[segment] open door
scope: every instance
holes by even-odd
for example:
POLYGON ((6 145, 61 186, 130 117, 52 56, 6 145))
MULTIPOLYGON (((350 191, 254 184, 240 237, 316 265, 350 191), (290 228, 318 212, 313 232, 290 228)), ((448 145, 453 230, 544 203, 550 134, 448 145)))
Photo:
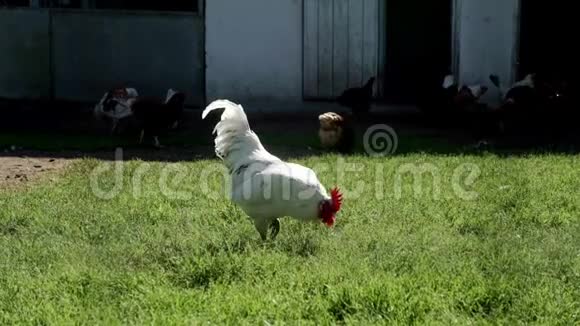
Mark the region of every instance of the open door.
POLYGON ((580 71, 579 66, 580 51, 576 48, 575 33, 572 25, 577 12, 572 6, 576 4, 572 1, 557 0, 548 2, 521 0, 521 8, 518 77, 522 79, 526 74, 535 72, 546 74, 550 77, 573 79, 580 71))
POLYGON ((451 71, 452 1, 395 0, 386 2, 386 36, 385 81, 384 90, 385 96, 388 102, 400 104, 416 104, 425 91, 442 82, 442 77, 451 71))

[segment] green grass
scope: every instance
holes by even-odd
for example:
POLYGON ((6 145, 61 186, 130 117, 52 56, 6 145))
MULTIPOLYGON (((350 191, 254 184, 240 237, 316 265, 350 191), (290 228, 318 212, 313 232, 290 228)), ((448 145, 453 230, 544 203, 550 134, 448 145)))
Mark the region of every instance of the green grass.
MULTIPOLYGON (((570 325, 580 323, 580 156, 543 155, 502 158, 490 154, 479 156, 413 154, 386 158, 346 157, 343 162, 366 168, 339 176, 336 155, 291 160, 314 167, 329 166, 318 174, 327 187, 337 184, 349 191, 364 183, 360 196, 347 192, 343 209, 334 229, 284 219, 277 241, 263 244, 248 218, 225 198, 208 196, 203 188, 223 193, 223 180, 216 174, 200 179, 201 171, 219 164, 218 160, 198 161, 180 165, 189 173, 172 180, 173 190, 185 191, 187 199, 164 195, 158 182, 168 163, 150 163, 137 197, 131 181, 145 163, 138 161, 127 162, 123 171, 123 188, 117 196, 109 200, 98 199, 90 189, 89 175, 100 162, 89 159, 78 162, 63 178, 25 190, 0 191, 0 324, 196 324, 209 321, 219 324, 259 324, 279 322, 313 324, 351 323, 356 324, 501 324, 530 323, 570 325), (440 197, 434 196, 431 178, 424 177, 422 195, 413 191, 413 178, 408 175, 401 178, 402 190, 397 196, 397 172, 407 164, 430 164, 440 172, 440 197), (478 198, 467 200, 457 197, 452 184, 454 170, 463 163, 475 163, 482 173, 467 189, 478 193, 478 198), (377 178, 382 181, 382 198, 375 190, 377 178)), ((101 187, 112 187, 115 179, 112 170, 100 176, 101 187)))

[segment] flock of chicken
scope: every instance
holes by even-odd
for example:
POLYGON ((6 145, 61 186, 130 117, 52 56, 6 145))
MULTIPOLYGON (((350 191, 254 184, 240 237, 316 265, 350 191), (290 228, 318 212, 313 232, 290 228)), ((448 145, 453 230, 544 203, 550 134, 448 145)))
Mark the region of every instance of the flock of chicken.
MULTIPOLYGON (((231 179, 231 198, 252 220, 261 238, 266 241, 270 232, 270 238, 275 239, 280 230, 279 218, 290 217, 303 222, 317 222, 332 227, 343 203, 343 196, 337 186, 328 192, 313 170, 305 166, 284 161, 268 152, 262 144, 257 134, 252 131, 242 105, 221 98, 209 104, 202 113, 202 119, 206 119, 213 111, 224 110, 214 129, 215 155, 222 160, 229 171, 231 179)), ((135 89, 124 88, 108 91, 94 109, 97 116, 106 116, 112 119, 114 128, 118 120, 131 115, 141 122, 141 141, 144 133, 153 137, 156 146, 160 146, 158 136, 162 129, 176 124, 182 111, 185 98, 183 93, 169 90, 164 101, 140 97, 135 89)), ((512 111, 524 106, 536 106, 544 101, 552 101, 561 97, 559 92, 545 92, 546 87, 539 87, 536 76, 530 75, 523 80, 504 90, 497 76, 490 76, 491 81, 503 94, 502 106, 491 111, 512 111)), ((344 151, 352 149, 353 142, 352 120, 349 115, 328 112, 319 116, 320 127, 319 136, 323 146, 344 151)), ((480 86, 458 86, 452 76, 446 76, 442 87, 440 101, 457 110, 472 110, 480 104, 479 100, 488 88, 480 86)), ((339 97, 338 102, 352 110, 352 115, 356 118, 368 113, 372 97, 372 89, 375 78, 371 78, 363 87, 348 89, 339 97)))
MULTIPOLYGON (((336 215, 341 210, 342 194, 336 187, 327 192, 312 169, 298 164, 286 162, 268 152, 262 145, 258 136, 252 131, 242 106, 227 100, 216 100, 206 107, 202 115, 203 120, 214 110, 224 109, 220 120, 215 127, 215 153, 224 163, 229 170, 232 179, 231 200, 237 204, 251 217, 258 232, 263 240, 266 240, 271 229, 271 238, 275 239, 280 229, 279 217, 291 217, 304 222, 319 222, 331 227, 335 223, 336 215)), ((107 91, 93 110, 98 119, 107 118, 112 122, 112 132, 115 132, 120 120, 133 117, 138 121, 141 130, 140 143, 145 135, 153 137, 155 147, 160 147, 159 134, 168 128, 175 127, 183 110, 185 95, 170 88, 164 101, 160 99, 140 96, 134 88, 117 88, 107 91)))
MULTIPOLYGON (((136 88, 113 88, 106 92, 94 108, 94 115, 99 120, 108 120, 111 124, 111 135, 118 130, 120 122, 133 117, 139 125, 140 132, 139 145, 143 142, 145 136, 152 137, 154 147, 161 148, 159 137, 166 130, 176 128, 182 114, 185 100, 184 93, 169 89, 164 101, 157 98, 140 96, 136 88)), ((328 112, 319 116, 320 127, 319 132, 320 141, 323 148, 335 150, 344 153, 348 153, 352 151, 354 144, 354 137, 353 120, 350 114, 340 114, 333 112, 328 112)), ((350 109, 353 117, 361 117, 369 112, 372 99, 375 78, 371 77, 364 86, 346 89, 337 100, 340 105, 350 109)))
MULTIPOLYGON (((512 135, 520 139, 528 137, 530 133, 548 140, 552 140, 565 134, 570 128, 570 124, 578 115, 577 109, 573 103, 569 85, 564 81, 533 73, 507 87, 502 84, 498 76, 494 75, 489 76, 491 87, 495 87, 500 97, 499 105, 492 105, 482 100, 490 89, 484 85, 459 85, 453 75, 446 75, 436 91, 423 97, 420 107, 432 115, 452 121, 459 121, 459 127, 463 127, 473 132, 475 137, 480 139, 485 138, 512 135)), ((372 97, 372 89, 375 78, 371 78, 363 87, 348 89, 338 99, 338 103, 351 109, 352 115, 328 112, 319 116, 320 125, 319 134, 320 141, 323 147, 345 153, 352 151, 354 141, 353 118, 359 118, 368 113, 372 97)))
POLYGON ((95 116, 99 119, 109 119, 112 123, 111 133, 115 133, 121 120, 133 117, 137 121, 140 131, 139 143, 143 142, 145 136, 152 138, 154 147, 162 147, 159 140, 159 136, 168 129, 174 129, 177 127, 183 112, 186 97, 184 93, 169 88, 165 100, 153 97, 148 97, 140 96, 136 89, 132 88, 115 88, 106 92, 94 109, 95 116))
POLYGON ((488 136, 512 135, 520 139, 532 136, 537 136, 552 140, 560 134, 568 132, 565 121, 577 116, 577 110, 572 103, 570 88, 565 81, 554 78, 548 78, 544 75, 532 73, 508 87, 502 84, 498 76, 490 75, 489 80, 501 96, 500 104, 494 106, 480 102, 480 98, 489 90, 484 86, 459 87, 452 76, 446 77, 439 99, 438 107, 444 109, 444 113, 461 116, 474 119, 468 115, 474 112, 478 112, 477 121, 468 125, 478 124, 480 128, 484 125, 488 136))

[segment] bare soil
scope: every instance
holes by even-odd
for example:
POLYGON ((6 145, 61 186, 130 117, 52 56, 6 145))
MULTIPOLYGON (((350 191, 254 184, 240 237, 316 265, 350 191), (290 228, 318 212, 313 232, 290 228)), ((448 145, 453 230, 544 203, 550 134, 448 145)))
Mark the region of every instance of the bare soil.
POLYGON ((49 178, 54 175, 63 170, 73 162, 73 159, 67 158, 56 158, 49 155, 43 156, 30 157, 23 155, 11 155, 9 156, 0 156, 0 189, 4 189, 10 187, 21 186, 26 185, 44 178, 49 178))

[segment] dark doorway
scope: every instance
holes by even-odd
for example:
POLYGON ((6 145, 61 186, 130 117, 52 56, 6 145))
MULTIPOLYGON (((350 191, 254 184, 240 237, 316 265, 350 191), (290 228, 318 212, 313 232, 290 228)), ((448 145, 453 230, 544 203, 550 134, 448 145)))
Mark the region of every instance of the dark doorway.
POLYGON ((521 5, 519 55, 518 77, 522 78, 529 73, 538 73, 548 77, 565 78, 570 81, 580 72, 578 63, 580 55, 580 51, 575 47, 577 43, 575 30, 572 25, 575 20, 576 10, 572 7, 577 4, 573 1, 556 0, 551 2, 522 0, 521 5))
POLYGON ((441 84, 444 76, 450 72, 451 66, 452 8, 452 1, 395 0, 386 2, 386 36, 385 99, 389 102, 395 104, 416 104, 427 90, 441 84))

